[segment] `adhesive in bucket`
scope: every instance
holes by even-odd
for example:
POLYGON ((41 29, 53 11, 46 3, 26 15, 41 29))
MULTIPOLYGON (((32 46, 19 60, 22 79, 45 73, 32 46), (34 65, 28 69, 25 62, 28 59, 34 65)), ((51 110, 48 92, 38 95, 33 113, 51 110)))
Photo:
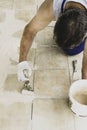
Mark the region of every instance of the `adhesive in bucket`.
POLYGON ((86 105, 87 105, 87 94, 81 93, 83 92, 79 93, 79 92, 74 95, 73 96, 74 99, 81 104, 86 105))

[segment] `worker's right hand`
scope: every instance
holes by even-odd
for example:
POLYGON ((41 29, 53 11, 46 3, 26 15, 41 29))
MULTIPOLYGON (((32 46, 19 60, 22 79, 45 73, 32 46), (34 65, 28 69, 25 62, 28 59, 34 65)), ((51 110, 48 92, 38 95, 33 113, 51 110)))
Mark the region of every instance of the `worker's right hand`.
POLYGON ((29 78, 31 75, 32 71, 30 67, 28 62, 27 61, 23 61, 19 63, 18 66, 18 81, 25 81, 29 80, 29 78))

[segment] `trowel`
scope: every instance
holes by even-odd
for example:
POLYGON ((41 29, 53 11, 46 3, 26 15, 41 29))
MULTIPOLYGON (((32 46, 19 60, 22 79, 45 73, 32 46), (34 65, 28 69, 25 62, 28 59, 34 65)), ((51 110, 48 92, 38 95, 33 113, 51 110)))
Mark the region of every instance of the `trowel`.
POLYGON ((22 92, 22 94, 33 94, 33 89, 30 84, 28 73, 27 69, 24 69, 23 71, 25 78, 29 79, 25 81, 24 82, 22 92))
POLYGON ((77 69, 78 71, 77 66, 78 68, 77 64, 77 60, 73 60, 72 62, 73 68, 73 72, 72 81, 74 81, 78 80, 78 72, 77 69))

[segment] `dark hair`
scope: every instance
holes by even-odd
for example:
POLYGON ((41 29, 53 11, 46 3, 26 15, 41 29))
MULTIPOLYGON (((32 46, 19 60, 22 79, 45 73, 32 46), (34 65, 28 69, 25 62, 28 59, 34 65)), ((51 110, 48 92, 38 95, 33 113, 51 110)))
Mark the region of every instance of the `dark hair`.
POLYGON ((54 37, 56 41, 56 42, 60 48, 61 46, 62 50, 64 48, 69 48, 73 45, 77 45, 80 44, 83 38, 86 33, 87 29, 87 14, 86 14, 87 12, 83 11, 79 9, 69 9, 67 10, 63 13, 61 15, 58 19, 55 25, 54 30, 54 37))

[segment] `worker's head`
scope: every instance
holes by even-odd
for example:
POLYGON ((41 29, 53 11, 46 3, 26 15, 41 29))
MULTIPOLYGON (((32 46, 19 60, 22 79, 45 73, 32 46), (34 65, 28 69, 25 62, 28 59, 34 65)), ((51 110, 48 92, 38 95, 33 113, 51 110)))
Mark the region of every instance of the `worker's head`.
POLYGON ((80 9, 69 9, 65 10, 63 14, 59 17, 55 25, 54 30, 54 36, 55 40, 59 47, 60 46, 62 49, 67 48, 71 48, 79 45, 83 39, 83 38, 85 35, 87 31, 87 15, 85 11, 81 11, 80 9))

